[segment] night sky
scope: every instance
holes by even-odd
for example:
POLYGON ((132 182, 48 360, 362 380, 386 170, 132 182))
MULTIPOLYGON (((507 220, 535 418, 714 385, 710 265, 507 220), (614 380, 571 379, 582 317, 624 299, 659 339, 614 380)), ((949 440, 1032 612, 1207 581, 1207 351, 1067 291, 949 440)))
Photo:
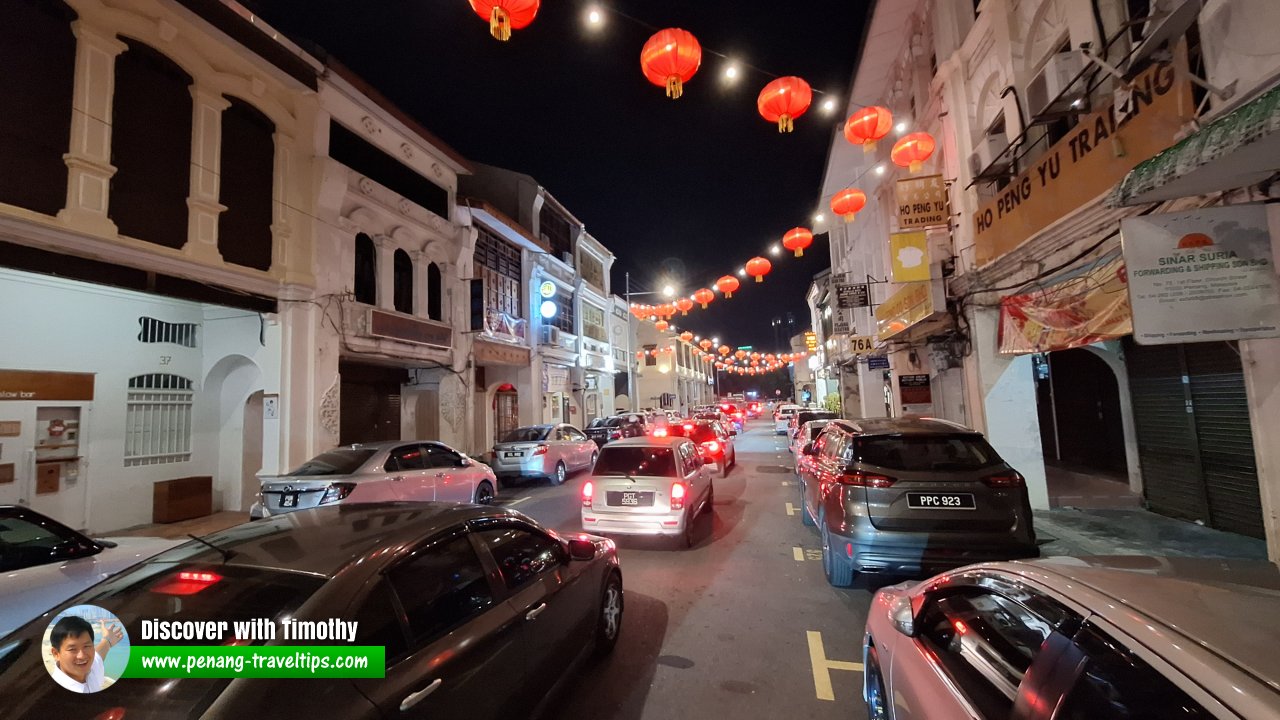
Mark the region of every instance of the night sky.
MULTIPOLYGON (((617 255, 612 290, 622 295, 624 271, 632 272, 632 290, 656 290, 670 276, 685 295, 736 269, 796 225, 811 226, 828 148, 842 117, 820 113, 821 94, 791 134, 780 134, 755 111, 756 96, 772 76, 744 67, 736 85, 723 82, 724 61, 708 50, 721 52, 775 75, 799 75, 844 106, 867 8, 864 0, 610 0, 602 29, 588 30, 586 0, 546 0, 533 25, 498 43, 464 0, 241 0, 247 6, 306 47, 316 44, 360 75, 465 157, 532 175, 617 255), (643 77, 638 63, 641 46, 657 28, 680 27, 695 34, 704 47, 702 67, 676 102, 643 77)), ((676 320, 679 325, 733 344, 777 350, 770 319, 793 312, 798 332, 809 324, 803 296, 810 278, 830 263, 826 242, 816 242, 803 257, 769 256, 775 268, 762 285, 744 278, 741 292, 676 320)))

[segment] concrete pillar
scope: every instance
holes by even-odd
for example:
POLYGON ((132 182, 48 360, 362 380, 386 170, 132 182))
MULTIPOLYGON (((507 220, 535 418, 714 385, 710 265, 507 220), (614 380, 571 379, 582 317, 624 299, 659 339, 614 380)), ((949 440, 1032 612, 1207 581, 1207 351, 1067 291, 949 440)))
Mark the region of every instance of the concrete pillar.
POLYGON ((189 193, 187 202, 189 210, 188 239, 183 251, 186 255, 212 262, 221 262, 221 256, 218 247, 218 217, 227 207, 220 203, 221 114, 230 104, 221 94, 197 83, 188 88, 193 99, 193 112, 189 193))
POLYGON ((1260 500, 1269 559, 1280 563, 1280 339, 1241 341, 1240 348, 1248 400, 1259 486, 1260 500))
POLYGON ((394 253, 396 248, 393 240, 387 236, 377 235, 371 237, 376 246, 377 278, 376 306, 383 310, 394 311, 394 253))
POLYGON ((73 109, 69 147, 63 158, 68 168, 67 196, 65 206, 58 214, 59 220, 99 235, 112 236, 117 235, 117 227, 108 217, 110 181, 117 169, 110 163, 115 58, 128 47, 109 32, 92 27, 82 20, 72 22, 72 30, 77 40, 73 94, 73 109))
POLYGON ((429 305, 429 267, 431 260, 428 254, 418 249, 409 253, 414 263, 413 279, 414 287, 414 314, 423 318, 428 317, 429 305))

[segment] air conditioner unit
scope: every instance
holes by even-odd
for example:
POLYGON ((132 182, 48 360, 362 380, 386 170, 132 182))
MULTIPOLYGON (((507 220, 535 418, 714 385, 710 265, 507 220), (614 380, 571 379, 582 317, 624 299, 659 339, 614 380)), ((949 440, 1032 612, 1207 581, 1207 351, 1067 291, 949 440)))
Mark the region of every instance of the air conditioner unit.
POLYGON ((1008 141, 1003 132, 999 132, 985 136, 975 145, 975 152, 968 157, 970 170, 972 178, 986 180, 1008 174, 1010 167, 1011 159, 1006 155, 1002 155, 1008 147, 1008 141))
POLYGON ((556 327, 548 325, 544 325, 541 329, 540 343, 544 345, 560 345, 560 329, 556 327))
POLYGON ((1069 51, 1052 55, 1041 71, 1029 84, 1027 90, 1027 102, 1033 116, 1041 116, 1053 113, 1064 112, 1073 108, 1079 108, 1083 103, 1086 85, 1082 82, 1071 85, 1072 81, 1083 71, 1085 60, 1081 53, 1069 51), (1070 92, 1066 92, 1070 85, 1070 92))

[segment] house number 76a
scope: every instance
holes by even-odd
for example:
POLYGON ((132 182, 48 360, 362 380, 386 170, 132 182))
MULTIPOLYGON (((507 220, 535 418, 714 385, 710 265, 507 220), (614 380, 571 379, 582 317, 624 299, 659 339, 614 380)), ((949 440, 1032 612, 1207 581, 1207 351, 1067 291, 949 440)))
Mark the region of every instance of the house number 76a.
POLYGON ((159 361, 160 359, 160 365, 165 366, 170 364, 173 356, 160 356, 159 361))

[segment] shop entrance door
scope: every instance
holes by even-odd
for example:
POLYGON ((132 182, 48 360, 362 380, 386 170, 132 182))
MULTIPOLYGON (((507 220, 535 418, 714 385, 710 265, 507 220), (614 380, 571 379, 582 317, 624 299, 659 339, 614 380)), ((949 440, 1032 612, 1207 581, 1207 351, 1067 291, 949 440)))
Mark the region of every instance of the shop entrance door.
POLYGON ((519 427, 518 394, 513 391, 500 391, 496 394, 495 425, 495 441, 500 441, 511 431, 519 427))
POLYGON ((0 410, 0 504, 22 504, 77 529, 87 528, 86 464, 83 456, 87 449, 85 433, 89 413, 87 407, 79 405, 49 405, 33 403, 4 403, 0 410))

